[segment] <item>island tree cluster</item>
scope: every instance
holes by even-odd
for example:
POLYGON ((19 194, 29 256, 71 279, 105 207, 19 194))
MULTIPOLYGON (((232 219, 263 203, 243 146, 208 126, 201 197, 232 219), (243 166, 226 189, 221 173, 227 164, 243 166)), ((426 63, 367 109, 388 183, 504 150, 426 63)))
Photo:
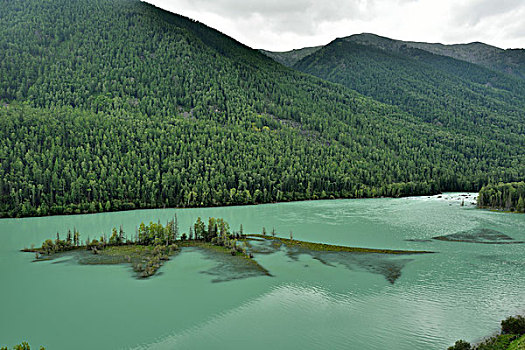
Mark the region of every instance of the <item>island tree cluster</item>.
POLYGON ((137 229, 134 237, 128 237, 122 228, 118 230, 114 227, 109 237, 104 234, 98 239, 92 239, 88 237, 83 244, 80 238, 80 234, 76 229, 67 232, 66 239, 61 239, 58 232, 55 240, 49 239, 43 242, 40 248, 23 249, 24 251, 36 253, 36 260, 55 254, 75 250, 87 250, 96 255, 103 254, 118 257, 115 261, 133 263, 133 268, 143 279, 155 274, 165 261, 169 260, 170 256, 179 250, 179 245, 188 246, 203 246, 210 245, 223 248, 232 255, 240 255, 249 258, 253 258, 252 254, 248 251, 246 243, 237 241, 247 237, 241 231, 231 233, 229 224, 222 218, 209 217, 207 226, 200 217, 190 228, 188 233, 182 233, 179 238, 179 231, 177 215, 165 224, 151 222, 147 225, 142 222, 137 229))

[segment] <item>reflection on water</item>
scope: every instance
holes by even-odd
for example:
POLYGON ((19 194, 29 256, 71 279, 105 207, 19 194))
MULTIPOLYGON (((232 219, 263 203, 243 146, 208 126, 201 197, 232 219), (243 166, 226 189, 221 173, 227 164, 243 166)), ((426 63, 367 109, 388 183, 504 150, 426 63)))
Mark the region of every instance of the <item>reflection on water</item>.
POLYGON ((200 272, 214 277, 212 280, 213 283, 230 281, 240 279, 251 278, 249 277, 273 276, 266 269, 255 262, 238 256, 234 256, 221 252, 217 252, 213 250, 196 248, 184 248, 183 250, 198 250, 207 259, 213 261, 216 265, 200 272))
POLYGON ((271 254, 277 251, 284 251, 287 256, 294 261, 299 261, 300 255, 307 255, 327 266, 334 267, 341 266, 349 270, 363 270, 384 276, 392 285, 401 276, 401 272, 404 266, 413 259, 397 255, 397 256, 387 254, 352 252, 345 252, 321 251, 313 250, 299 246, 283 244, 280 240, 269 240, 256 240, 251 242, 250 249, 254 254, 271 254))

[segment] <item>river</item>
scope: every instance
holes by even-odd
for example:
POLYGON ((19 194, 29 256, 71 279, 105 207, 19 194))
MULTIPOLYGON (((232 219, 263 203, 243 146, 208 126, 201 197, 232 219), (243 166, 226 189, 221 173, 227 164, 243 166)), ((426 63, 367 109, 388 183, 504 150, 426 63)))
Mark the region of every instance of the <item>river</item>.
POLYGON ((11 346, 25 340, 37 349, 41 344, 49 350, 74 349, 437 349, 444 349, 458 339, 476 341, 498 330, 500 319, 525 311, 525 245, 516 242, 525 240, 525 215, 477 210, 469 201, 461 207, 458 193, 442 197, 426 197, 315 201, 236 207, 142 210, 84 215, 0 220, 0 346, 11 346), (223 217, 236 230, 242 222, 245 233, 261 233, 263 226, 287 238, 291 230, 295 239, 360 247, 435 251, 435 254, 414 255, 393 258, 402 261, 401 275, 393 282, 373 268, 384 265, 384 260, 366 257, 340 263, 328 263, 308 255, 291 256, 281 249, 271 254, 256 254, 255 259, 273 275, 237 279, 215 259, 198 250, 186 249, 163 266, 158 275, 146 280, 136 280, 129 266, 85 266, 67 258, 33 263, 34 255, 18 251, 75 227, 84 239, 110 233, 112 227, 122 225, 127 234, 133 234, 140 222, 166 222, 176 211, 181 231, 186 232, 197 217, 223 217), (437 236, 465 234, 480 235, 489 244, 431 239, 437 236), (507 244, 486 239, 486 232, 508 235, 507 244))

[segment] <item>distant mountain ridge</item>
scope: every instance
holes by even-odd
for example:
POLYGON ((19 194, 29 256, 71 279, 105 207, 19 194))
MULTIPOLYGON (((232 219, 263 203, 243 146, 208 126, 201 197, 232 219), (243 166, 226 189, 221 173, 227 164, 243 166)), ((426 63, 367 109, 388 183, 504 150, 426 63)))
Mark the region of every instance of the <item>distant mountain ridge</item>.
POLYGON ((414 47, 438 54, 451 57, 480 65, 489 68, 525 79, 525 49, 502 49, 482 43, 478 42, 467 44, 446 45, 438 44, 432 44, 409 42, 408 44, 414 47))
MULTIPOLYGON (((464 44, 455 44, 447 45, 439 43, 432 43, 408 41, 397 40, 369 33, 363 33, 333 40, 344 40, 368 46, 374 46, 381 49, 389 49, 405 47, 415 48, 430 52, 439 55, 445 56, 472 63, 504 73, 516 76, 525 79, 525 49, 503 49, 480 42, 476 42, 464 44)), ((313 47, 282 52, 274 52, 263 50, 259 50, 263 53, 281 63, 290 67, 305 57, 318 51, 322 46, 313 47)))
POLYGON ((505 50, 500 48, 479 42, 463 44, 458 44, 446 45, 438 43, 432 43, 405 41, 391 39, 382 37, 373 34, 365 33, 348 37, 343 39, 364 44, 371 44, 376 43, 380 40, 384 42, 389 41, 395 42, 396 45, 400 46, 405 45, 409 47, 421 49, 439 55, 446 56, 476 64, 498 71, 516 76, 525 79, 525 49, 509 49, 505 50))
POLYGON ((384 103, 394 105, 428 123, 447 126, 466 132, 478 128, 478 133, 486 133, 488 137, 498 137, 503 128, 509 128, 521 135, 525 132, 525 80, 475 64, 449 57, 440 55, 408 45, 404 42, 369 34, 362 34, 335 40, 321 49, 297 62, 291 67, 301 71, 345 86, 384 103))

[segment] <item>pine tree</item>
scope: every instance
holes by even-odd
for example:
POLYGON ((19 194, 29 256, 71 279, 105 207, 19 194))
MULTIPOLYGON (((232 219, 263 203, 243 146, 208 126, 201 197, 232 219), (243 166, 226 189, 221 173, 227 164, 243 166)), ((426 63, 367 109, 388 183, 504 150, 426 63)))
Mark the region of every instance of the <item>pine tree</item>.
POLYGON ((118 239, 118 243, 120 244, 124 243, 124 238, 125 234, 123 228, 122 224, 121 226, 120 224, 118 239))
POLYGON ((520 196, 518 201, 517 206, 516 208, 518 212, 525 212, 525 202, 522 196, 520 196))
POLYGON ((173 239, 176 240, 178 239, 179 232, 178 219, 176 212, 174 215, 173 222, 173 239))

